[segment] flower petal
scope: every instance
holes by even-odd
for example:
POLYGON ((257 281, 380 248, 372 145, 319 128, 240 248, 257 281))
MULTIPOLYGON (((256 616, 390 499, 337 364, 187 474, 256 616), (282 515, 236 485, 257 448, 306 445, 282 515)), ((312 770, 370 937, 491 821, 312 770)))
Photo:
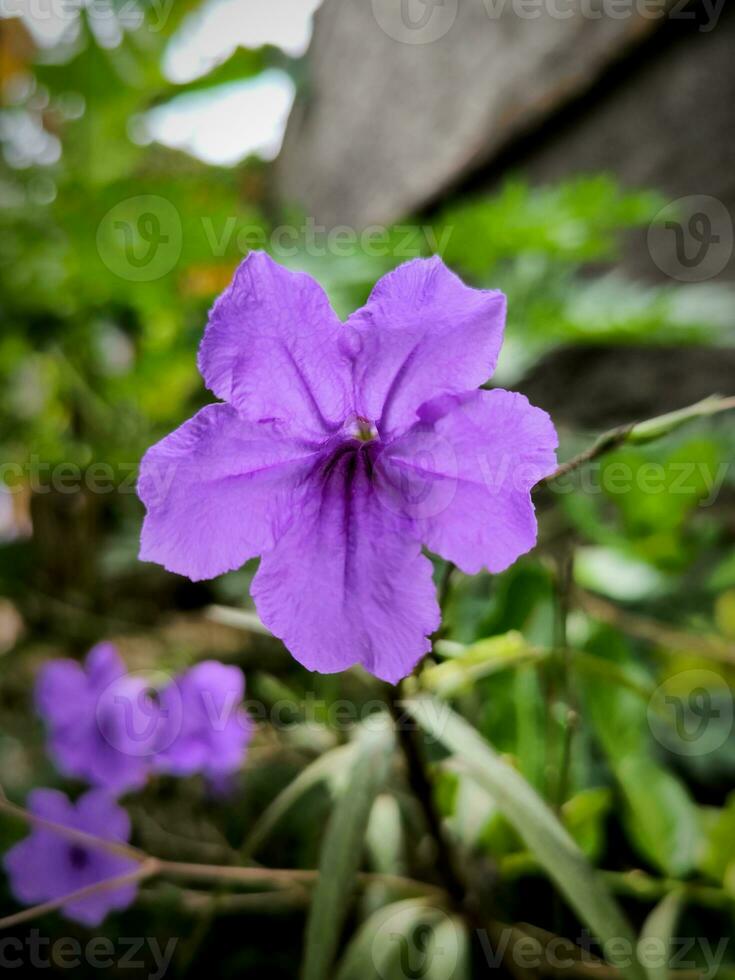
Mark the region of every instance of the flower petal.
POLYGON ((169 722, 162 731, 162 747, 153 762, 157 770, 179 776, 187 776, 200 771, 209 777, 233 773, 242 765, 251 732, 250 725, 242 706, 245 686, 244 677, 239 668, 214 661, 202 661, 184 673, 163 691, 160 696, 162 712, 169 722))
POLYGON ((475 388, 487 380, 494 370, 503 337, 506 303, 502 292, 473 289, 467 286, 437 258, 410 260, 379 280, 364 307, 351 316, 346 325, 350 344, 354 349, 354 380, 357 412, 377 423, 383 437, 407 428, 415 422, 417 409, 426 400, 444 393, 457 393, 475 388))
POLYGON ((321 286, 305 273, 292 272, 279 265, 263 252, 251 252, 240 265, 231 284, 214 305, 199 353, 199 368, 208 387, 219 397, 237 406, 243 416, 251 420, 277 418, 300 424, 308 431, 330 430, 342 421, 348 409, 349 372, 347 363, 337 345, 342 326, 321 286))
POLYGON ((329 463, 309 497, 304 500, 301 515, 272 551, 263 556, 251 592, 262 620, 306 668, 330 674, 358 663, 381 679, 397 683, 431 647, 427 637, 438 627, 439 617, 430 561, 420 554, 419 543, 410 537, 408 522, 380 505, 368 475, 370 465, 368 452, 351 449, 329 463))
POLYGON ((141 465, 138 493, 148 512, 142 531, 140 559, 161 563, 165 568, 198 581, 240 567, 245 561, 271 547, 292 518, 292 507, 297 488, 320 446, 291 436, 287 428, 275 422, 254 423, 244 420, 230 405, 216 404, 207 407, 147 452, 141 465))
POLYGON ((55 659, 45 664, 39 672, 34 689, 34 698, 37 711, 49 726, 57 730, 77 723, 80 713, 90 709, 88 679, 81 665, 70 659, 55 659))
POLYGON ((458 565, 465 572, 472 575, 485 566, 492 572, 501 572, 536 544, 537 527, 530 491, 534 484, 555 470, 557 434, 547 413, 531 405, 524 395, 497 389, 443 397, 422 406, 419 423, 392 443, 380 457, 377 468, 379 495, 385 504, 413 520, 421 541, 430 549, 458 565))
MULTIPOLYGON (((42 826, 34 826, 27 837, 8 851, 3 860, 14 895, 22 902, 29 904, 60 898, 76 890, 134 870, 136 862, 94 847, 75 842, 63 834, 42 826)), ((92 790, 80 797, 75 807, 64 794, 53 790, 39 789, 29 794, 28 807, 35 815, 104 839, 127 841, 131 832, 128 815, 105 792, 92 790)), ((64 904, 60 910, 67 917, 91 926, 99 924, 110 910, 124 908, 134 900, 137 890, 135 883, 96 892, 64 904)))

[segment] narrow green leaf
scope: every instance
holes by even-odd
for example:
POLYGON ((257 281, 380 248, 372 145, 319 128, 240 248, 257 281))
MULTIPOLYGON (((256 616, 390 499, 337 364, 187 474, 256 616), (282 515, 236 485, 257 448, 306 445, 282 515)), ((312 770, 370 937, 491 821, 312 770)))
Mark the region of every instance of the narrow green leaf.
POLYGON ((320 856, 319 877, 314 892, 307 924, 302 980, 324 980, 329 976, 347 911, 354 881, 360 863, 368 821, 373 804, 386 779, 394 743, 394 729, 387 716, 383 720, 374 715, 369 726, 362 730, 356 739, 354 760, 346 782, 339 796, 327 826, 320 856))
POLYGON ((404 846, 402 817, 399 805, 394 796, 385 792, 377 797, 371 811, 366 835, 366 839, 371 865, 377 872, 385 874, 401 874, 404 870, 404 846))
POLYGON ((324 753, 308 766, 273 800, 262 814, 250 833, 243 847, 243 854, 250 856, 255 853, 285 813, 311 788, 321 782, 335 782, 348 764, 355 751, 355 744, 347 744, 324 753))
POLYGON ((422 899, 412 899, 391 903, 376 911, 365 920, 351 940, 339 965, 335 980, 406 980, 410 975, 428 980, 467 980, 469 973, 469 940, 465 925, 458 917, 452 916, 422 899))
POLYGON ((587 924, 605 947, 608 942, 607 959, 631 980, 642 980, 647 976, 640 964, 619 951, 624 944, 630 950, 635 949, 635 937, 628 922, 598 873, 590 865, 579 848, 545 803, 517 771, 503 761, 500 757, 472 726, 446 706, 427 696, 419 696, 406 701, 405 706, 424 729, 460 757, 476 779, 491 793, 502 813, 515 828, 580 918, 587 924))
POLYGON ((683 893, 673 892, 664 897, 654 908, 644 922, 638 944, 638 956, 647 969, 650 980, 669 980, 669 964, 671 953, 671 941, 683 904, 683 893))

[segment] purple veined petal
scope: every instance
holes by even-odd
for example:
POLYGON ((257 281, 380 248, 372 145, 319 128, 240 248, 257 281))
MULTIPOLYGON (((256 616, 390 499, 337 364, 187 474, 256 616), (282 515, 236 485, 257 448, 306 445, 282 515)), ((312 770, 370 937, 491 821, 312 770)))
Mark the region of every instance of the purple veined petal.
POLYGON ((350 379, 348 362, 340 351, 338 340, 343 328, 322 287, 305 273, 291 271, 279 265, 263 252, 251 252, 240 265, 231 284, 214 304, 199 353, 199 367, 206 384, 219 397, 235 405, 244 417, 254 421, 275 418, 286 420, 297 430, 308 432, 330 431, 340 424, 349 408, 350 379))
MULTIPOLYGON (((32 826, 28 837, 9 850, 3 860, 13 894, 23 903, 30 904, 61 898, 78 889, 133 871, 136 867, 136 862, 92 846, 87 846, 51 829, 41 826, 32 826)), ((131 832, 128 816, 103 790, 92 790, 81 796, 75 805, 61 792, 42 789, 30 793, 27 806, 36 815, 74 829, 82 830, 107 840, 127 841, 131 832)), ((97 926, 111 910, 125 908, 136 898, 137 886, 132 883, 115 888, 105 889, 64 904, 60 910, 66 917, 90 926, 97 926)))
POLYGON ((506 304, 504 295, 498 291, 480 290, 468 287, 436 257, 407 262, 379 280, 364 307, 347 320, 345 345, 354 349, 354 381, 357 412, 376 422, 384 439, 406 429, 415 422, 418 408, 427 400, 445 393, 458 393, 475 388, 489 378, 495 367, 503 338, 506 304))
POLYGON ((143 459, 137 492, 148 510, 141 537, 140 560, 157 562, 169 570, 199 581, 241 567, 246 561, 271 547, 293 518, 298 491, 321 448, 319 443, 292 436, 290 428, 273 421, 257 423, 244 420, 232 406, 218 403, 207 407, 148 451, 143 459))
POLYGON ((393 683, 404 677, 430 648, 428 637, 438 627, 439 617, 430 561, 420 553, 419 541, 411 537, 409 523, 379 503, 369 476, 371 465, 367 451, 346 451, 323 469, 320 482, 315 481, 298 519, 271 552, 264 554, 251 591, 261 618, 306 668, 324 673, 338 672, 358 662, 377 677, 393 683))
POLYGON ((387 510, 399 511, 414 522, 416 533, 428 548, 458 565, 467 574, 477 573, 483 566, 496 573, 502 571, 536 544, 537 526, 530 490, 539 480, 553 472, 556 465, 557 434, 547 413, 531 405, 522 394, 497 389, 439 398, 420 408, 420 421, 386 448, 377 463, 379 496, 387 510), (425 498, 433 505, 428 509, 425 498))

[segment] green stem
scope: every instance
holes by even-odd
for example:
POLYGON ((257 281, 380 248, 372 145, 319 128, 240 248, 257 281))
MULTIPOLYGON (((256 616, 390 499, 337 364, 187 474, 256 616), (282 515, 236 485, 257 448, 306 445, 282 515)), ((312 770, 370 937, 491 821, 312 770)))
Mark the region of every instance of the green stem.
POLYGON ((552 474, 536 484, 535 491, 551 484, 587 463, 624 444, 641 445, 662 437, 698 418, 706 417, 735 408, 735 396, 723 397, 713 395, 690 406, 647 420, 614 428, 601 435, 591 447, 564 463, 560 464, 552 474))

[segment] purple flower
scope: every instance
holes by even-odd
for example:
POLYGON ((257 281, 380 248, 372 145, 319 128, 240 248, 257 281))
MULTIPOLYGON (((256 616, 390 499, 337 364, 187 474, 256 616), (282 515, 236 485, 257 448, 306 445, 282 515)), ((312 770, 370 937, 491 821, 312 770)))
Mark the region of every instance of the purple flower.
POLYGON ((514 392, 474 390, 494 371, 504 330, 505 298, 500 292, 470 289, 437 258, 407 262, 378 282, 365 306, 341 324, 320 286, 305 274, 286 271, 263 253, 250 253, 213 309, 200 351, 199 366, 208 387, 226 403, 211 404, 147 452, 142 464, 138 492, 148 511, 142 532, 141 557, 196 580, 215 576, 262 555, 252 592, 261 619, 308 669, 335 672, 359 662, 376 676, 395 683, 431 648, 427 638, 440 624, 430 560, 421 554, 422 543, 471 574, 483 567, 500 572, 536 543, 536 523, 529 489, 555 467, 556 433, 548 415, 514 392))
MULTIPOLYGON (((8 851, 3 860, 13 893, 20 902, 31 905, 60 898, 74 891, 135 870, 136 862, 95 847, 88 846, 42 826, 34 826, 29 836, 8 851)), ((127 842, 130 836, 129 816, 102 790, 90 790, 73 803, 62 792, 39 788, 31 793, 28 800, 28 809, 38 817, 112 841, 127 842)), ((97 926, 111 910, 120 910, 130 905, 136 899, 137 887, 134 882, 111 888, 106 888, 64 904, 62 910, 66 917, 90 926, 97 926)))
POLYGON ((244 676, 237 667, 227 666, 215 661, 204 661, 189 669, 162 692, 160 698, 162 716, 165 720, 161 732, 161 747, 154 760, 155 770, 178 776, 186 776, 201 772, 215 788, 226 786, 229 776, 239 769, 244 759, 251 734, 250 723, 242 706, 244 694, 244 676))
POLYGON ((150 769, 150 761, 159 724, 157 704, 148 694, 149 684, 141 675, 129 675, 113 644, 103 643, 94 647, 88 654, 83 667, 73 660, 59 659, 50 662, 43 667, 37 680, 35 692, 36 707, 47 727, 50 754, 60 771, 118 793, 143 786, 150 769))

